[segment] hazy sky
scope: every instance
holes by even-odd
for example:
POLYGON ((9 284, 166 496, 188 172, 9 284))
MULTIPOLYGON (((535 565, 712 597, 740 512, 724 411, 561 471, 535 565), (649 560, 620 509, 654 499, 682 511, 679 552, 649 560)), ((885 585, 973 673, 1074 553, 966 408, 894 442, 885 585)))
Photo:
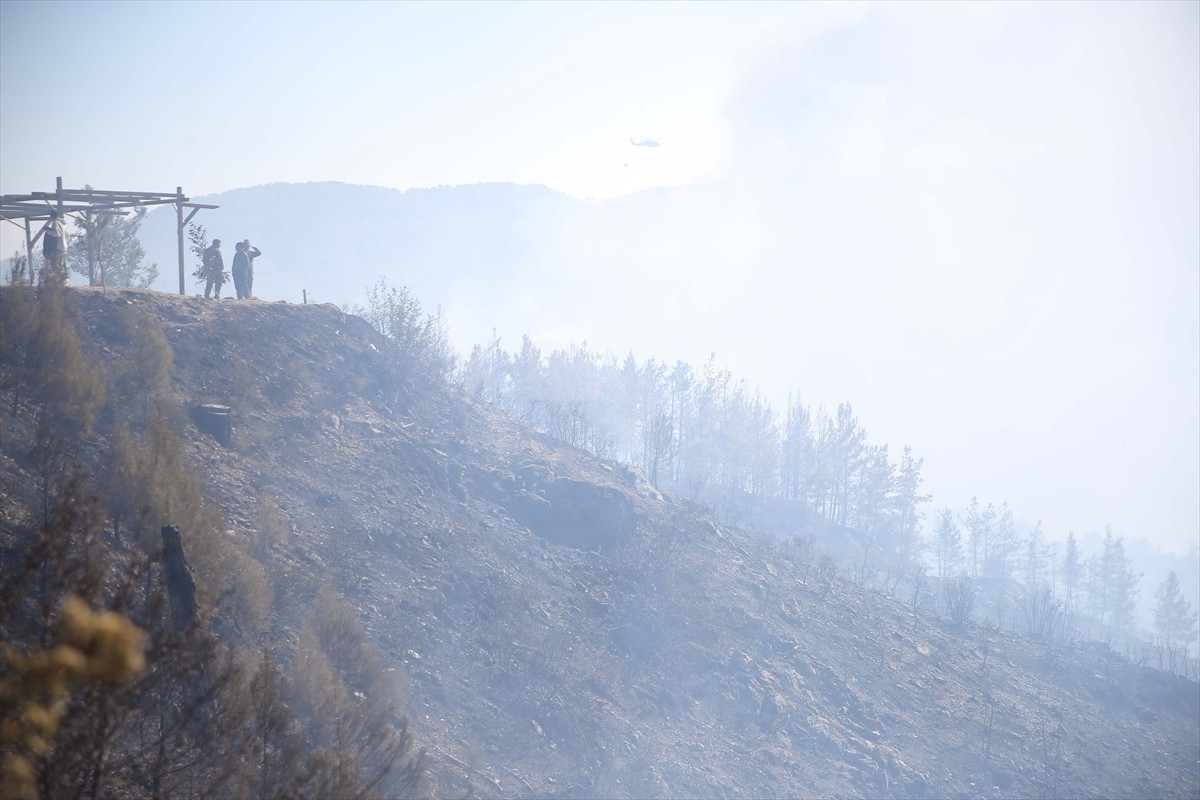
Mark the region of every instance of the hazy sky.
MULTIPOLYGON (((0 5, 0 191, 50 190, 59 174, 68 185, 205 194, 276 181, 334 180, 399 188, 497 181, 544 184, 578 197, 608 198, 658 185, 696 185, 700 204, 645 248, 645 281, 685 287, 660 317, 572 335, 596 346, 698 362, 715 349, 723 364, 779 399, 799 388, 813 404, 852 400, 872 442, 914 446, 938 505, 1008 500, 1022 520, 1043 519, 1051 536, 1103 527, 1184 551, 1200 532, 1200 3, 897 4, 735 3, 30 3, 1 0, 0 5), (658 149, 631 147, 631 136, 659 139, 658 149)), ((15 249, 17 229, 5 224, 0 253, 15 249)))

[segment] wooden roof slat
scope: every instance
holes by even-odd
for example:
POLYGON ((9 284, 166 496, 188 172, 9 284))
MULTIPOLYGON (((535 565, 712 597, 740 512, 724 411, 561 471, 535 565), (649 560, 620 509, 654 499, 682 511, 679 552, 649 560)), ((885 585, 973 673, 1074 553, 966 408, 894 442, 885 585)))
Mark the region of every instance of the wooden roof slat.
MULTIPOLYGON (((165 198, 156 200, 141 200, 109 203, 102 205, 91 204, 83 205, 76 205, 77 201, 71 201, 72 204, 64 203, 61 210, 65 213, 72 213, 82 211, 102 211, 106 210, 144 207, 174 203, 177 198, 165 198)), ((59 207, 32 203, 28 204, 0 202, 0 206, 8 213, 29 217, 43 215, 47 215, 59 207)), ((214 208, 218 206, 204 206, 214 208)))
MULTIPOLYGON (((161 192, 147 192, 104 190, 70 189, 64 189, 62 193, 64 197, 73 196, 95 198, 118 197, 139 198, 168 198, 172 200, 178 199, 179 195, 175 193, 161 192)), ((48 193, 52 197, 57 197, 57 192, 48 193)))

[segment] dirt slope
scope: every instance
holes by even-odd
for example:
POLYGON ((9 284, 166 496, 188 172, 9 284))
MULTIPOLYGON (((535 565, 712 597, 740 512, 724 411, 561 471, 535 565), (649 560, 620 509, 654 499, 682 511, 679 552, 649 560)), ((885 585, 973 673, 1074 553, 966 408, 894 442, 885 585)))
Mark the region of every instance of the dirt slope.
MULTIPOLYGON (((278 509, 283 531, 271 533, 268 562, 285 601, 278 625, 292 627, 325 581, 356 607, 384 660, 407 678, 407 708, 419 742, 430 749, 439 794, 491 797, 1194 797, 1200 794, 1200 694, 1196 685, 1132 665, 1103 648, 1081 644, 1062 649, 1014 635, 958 627, 913 611, 907 602, 862 591, 822 569, 819 560, 713 524, 697 511, 670 501, 628 469, 552 443, 453 390, 416 378, 398 393, 383 365, 385 343, 361 320, 328 306, 202 300, 148 292, 79 290, 85 324, 99 355, 121 359, 124 346, 110 321, 116 306, 134 306, 159 322, 175 352, 172 387, 185 406, 217 402, 232 407, 234 431, 228 447, 190 424, 185 449, 225 516, 230 537, 264 538, 263 498, 278 509)), ((10 453, 5 480, 17 479, 20 459, 10 453)))

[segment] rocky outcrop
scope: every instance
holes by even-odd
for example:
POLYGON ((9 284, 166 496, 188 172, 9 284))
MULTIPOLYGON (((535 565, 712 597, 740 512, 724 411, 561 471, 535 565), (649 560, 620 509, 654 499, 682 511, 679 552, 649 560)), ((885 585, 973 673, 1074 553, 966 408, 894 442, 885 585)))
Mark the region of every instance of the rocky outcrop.
POLYGON ((559 545, 606 552, 632 534, 636 528, 637 519, 633 504, 624 494, 613 488, 566 478, 553 478, 533 484, 530 488, 513 492, 501 499, 501 504, 514 520, 549 542, 559 545))

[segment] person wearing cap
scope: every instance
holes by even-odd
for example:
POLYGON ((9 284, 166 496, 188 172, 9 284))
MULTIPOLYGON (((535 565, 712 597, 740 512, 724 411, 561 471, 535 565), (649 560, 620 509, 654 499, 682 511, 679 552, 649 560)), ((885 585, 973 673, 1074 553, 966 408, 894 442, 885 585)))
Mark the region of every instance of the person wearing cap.
POLYGON ((252 297, 254 273, 254 259, 262 254, 259 248, 252 246, 249 239, 245 239, 242 243, 248 260, 248 266, 246 274, 246 297, 252 297))
POLYGON ((237 242, 231 270, 237 298, 244 299, 250 297, 247 288, 247 274, 249 267, 249 261, 246 251, 246 246, 244 242, 237 242))
POLYGON ((206 281, 205 298, 208 299, 215 288, 215 299, 220 299, 220 292, 224 282, 224 268, 222 255, 220 251, 221 240, 215 238, 211 244, 204 252, 203 262, 206 281))

